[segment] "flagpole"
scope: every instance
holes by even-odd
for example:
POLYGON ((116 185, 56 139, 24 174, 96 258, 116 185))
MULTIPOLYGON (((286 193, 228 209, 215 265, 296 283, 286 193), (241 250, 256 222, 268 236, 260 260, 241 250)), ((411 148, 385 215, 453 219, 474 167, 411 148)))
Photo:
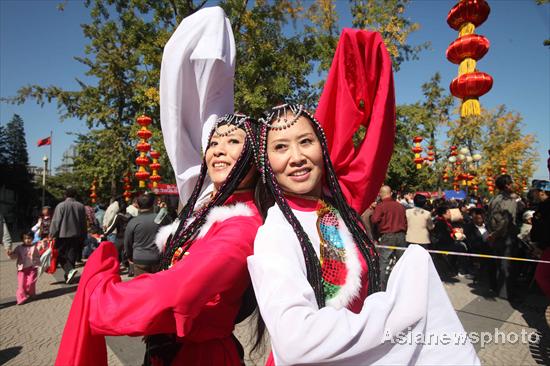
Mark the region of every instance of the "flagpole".
POLYGON ((50 164, 49 176, 51 176, 52 169, 51 169, 53 165, 52 154, 52 140, 53 130, 51 130, 50 133, 50 152, 49 156, 50 164))

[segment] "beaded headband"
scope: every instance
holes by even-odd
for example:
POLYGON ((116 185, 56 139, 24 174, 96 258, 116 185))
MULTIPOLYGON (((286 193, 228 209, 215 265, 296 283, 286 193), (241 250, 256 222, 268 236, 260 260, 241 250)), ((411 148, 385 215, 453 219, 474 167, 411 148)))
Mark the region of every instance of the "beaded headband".
POLYGON ((216 120, 213 130, 213 135, 220 137, 226 137, 234 132, 238 129, 242 129, 244 122, 250 118, 243 114, 236 113, 234 114, 226 114, 216 120), (223 132, 219 132, 218 128, 223 125, 232 125, 227 131, 223 132))

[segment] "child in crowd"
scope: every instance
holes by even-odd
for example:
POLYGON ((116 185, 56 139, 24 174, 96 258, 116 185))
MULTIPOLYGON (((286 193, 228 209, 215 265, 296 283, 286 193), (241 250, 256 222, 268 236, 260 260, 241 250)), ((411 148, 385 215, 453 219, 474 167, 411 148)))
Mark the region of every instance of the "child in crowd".
POLYGON ((18 274, 18 286, 16 294, 16 300, 18 305, 25 303, 29 298, 35 295, 35 288, 38 275, 38 268, 40 265, 40 258, 39 251, 43 245, 41 241, 39 244, 33 244, 34 233, 30 231, 22 235, 23 244, 18 246, 12 251, 8 251, 8 254, 11 259, 16 259, 18 274))

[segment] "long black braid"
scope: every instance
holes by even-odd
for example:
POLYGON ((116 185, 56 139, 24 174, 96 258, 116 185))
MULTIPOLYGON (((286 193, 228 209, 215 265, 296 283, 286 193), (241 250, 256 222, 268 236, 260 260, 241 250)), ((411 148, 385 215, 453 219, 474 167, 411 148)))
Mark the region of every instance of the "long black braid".
MULTIPOLYGON (((326 182, 331 196, 331 200, 338 211, 366 262, 369 270, 368 277, 368 293, 371 294, 380 290, 378 254, 374 245, 360 223, 360 217, 348 204, 342 192, 330 158, 324 132, 318 121, 301 106, 285 105, 285 115, 287 109, 297 118, 302 115, 310 120, 321 145, 323 156, 326 182)), ((280 117, 280 113, 271 112, 266 114, 266 118, 262 120, 258 151, 259 155, 258 168, 262 176, 263 181, 268 188, 283 214, 294 230, 300 243, 306 264, 307 278, 314 291, 319 308, 325 307, 325 296, 322 281, 322 274, 319 259, 308 236, 286 201, 282 191, 278 184, 268 160, 267 147, 267 136, 273 122, 280 117)), ((273 110, 281 110, 280 105, 273 110)))
MULTIPOLYGON (((208 138, 209 142, 218 127, 225 125, 235 126, 246 131, 246 136, 242 152, 227 178, 211 200, 203 207, 194 212, 195 207, 207 174, 207 166, 206 161, 203 157, 199 178, 187 203, 178 216, 180 222, 176 230, 167 244, 161 259, 161 268, 166 269, 170 267, 172 258, 178 249, 182 248, 183 252, 188 251, 196 236, 205 222, 209 212, 213 207, 223 205, 225 202, 237 188, 254 164, 254 160, 256 145, 254 140, 256 135, 256 124, 248 117, 236 114, 228 114, 218 119, 208 138), (192 217, 195 219, 188 223, 192 217)), ((206 146, 205 153, 208 148, 206 146)))

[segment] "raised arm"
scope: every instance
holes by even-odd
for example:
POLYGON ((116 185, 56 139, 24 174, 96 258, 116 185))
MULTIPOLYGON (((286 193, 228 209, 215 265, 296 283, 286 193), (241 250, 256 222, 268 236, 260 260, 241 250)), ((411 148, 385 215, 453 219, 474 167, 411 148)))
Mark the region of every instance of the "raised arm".
POLYGON ((320 99, 315 115, 325 130, 331 159, 339 179, 341 187, 350 205, 359 213, 363 213, 374 200, 379 189, 383 182, 393 150, 395 131, 395 101, 391 60, 381 37, 378 33, 352 29, 343 29, 329 74, 320 99), (354 135, 361 127, 364 140, 356 147, 351 143, 354 135))
MULTIPOLYGON (((84 271, 64 333, 58 356, 59 364, 80 364, 81 359, 77 351, 72 350, 84 349, 89 352, 85 343, 91 339, 102 339, 106 335, 123 335, 138 336, 165 333, 174 333, 183 338, 190 330, 194 320, 200 313, 204 305, 216 295, 236 286, 243 286, 243 292, 248 285, 247 276, 246 257, 252 253, 252 245, 259 223, 249 218, 236 217, 227 220, 213 227, 204 238, 197 240, 190 249, 190 254, 168 270, 152 274, 145 274, 127 282, 120 282, 116 249, 111 243, 102 243, 89 259, 84 271), (87 330, 85 336, 75 334, 71 329, 80 328, 87 330)), ((105 345, 100 343, 99 348, 105 345)))
POLYGON ((181 202, 185 204, 194 187, 199 173, 201 161, 201 149, 208 137, 202 131, 209 131, 217 117, 233 112, 234 94, 235 44, 229 21, 220 7, 210 7, 202 10, 184 19, 166 44, 163 55, 160 79, 160 106, 161 124, 165 146, 176 177, 181 202))

